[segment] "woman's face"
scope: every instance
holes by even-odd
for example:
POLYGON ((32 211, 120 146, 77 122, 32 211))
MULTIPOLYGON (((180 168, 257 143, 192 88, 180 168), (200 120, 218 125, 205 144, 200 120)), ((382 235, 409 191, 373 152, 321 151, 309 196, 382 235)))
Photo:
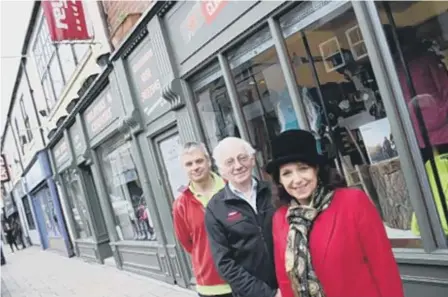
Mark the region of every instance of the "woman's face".
POLYGON ((281 166, 279 173, 279 179, 280 183, 288 194, 295 198, 300 204, 309 204, 311 195, 317 186, 318 180, 317 174, 319 168, 310 166, 304 163, 298 162, 293 163, 289 163, 281 166))

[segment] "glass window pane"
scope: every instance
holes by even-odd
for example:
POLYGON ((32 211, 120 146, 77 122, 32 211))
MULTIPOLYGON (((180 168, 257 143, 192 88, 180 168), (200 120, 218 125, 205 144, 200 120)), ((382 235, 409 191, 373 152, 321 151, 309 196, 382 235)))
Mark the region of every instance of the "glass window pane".
POLYGON ((353 10, 349 8, 335 11, 321 20, 304 29, 305 39, 299 31, 289 36, 286 41, 288 51, 302 99, 307 109, 308 121, 318 141, 318 149, 334 163, 334 168, 339 167, 339 160, 345 177, 349 186, 355 186, 363 189, 376 205, 382 217, 389 237, 394 247, 421 247, 421 236, 413 231, 413 211, 400 163, 400 159, 397 153, 387 117, 363 39, 353 10), (334 143, 330 136, 329 131, 333 134, 334 143), (317 80, 313 74, 313 68, 316 72, 317 80), (307 43, 309 47, 309 53, 306 49, 307 43))
POLYGON ((235 121, 229 97, 224 83, 224 79, 220 77, 196 92, 195 93, 196 104, 205 134, 206 138, 206 142, 209 148, 213 149, 218 143, 222 139, 229 136, 241 137, 235 121))
POLYGON ((49 68, 51 79, 56 98, 56 103, 59 98, 62 92, 64 87, 64 83, 59 63, 56 56, 55 55, 50 63, 49 68))
POLYGON ((157 240, 154 227, 143 192, 132 155, 130 142, 126 142, 118 145, 106 145, 102 148, 101 152, 103 163, 103 173, 105 177, 110 201, 115 215, 116 230, 120 240, 149 240, 153 241, 157 240))
POLYGON ((75 223, 76 234, 77 238, 88 238, 92 236, 92 230, 88 216, 87 206, 81 193, 79 181, 76 176, 74 170, 68 170, 62 174, 63 179, 66 186, 67 192, 68 197, 67 198, 75 223))
POLYGON ((53 201, 49 190, 47 187, 39 191, 40 200, 42 209, 44 216, 47 231, 49 236, 56 237, 60 237, 61 235, 59 228, 58 220, 56 216, 53 201))
POLYGON ((78 63, 80 63, 83 59, 86 53, 88 52, 89 46, 88 44, 74 44, 73 47, 78 63))
POLYGON ((71 45, 67 44, 63 44, 58 46, 58 52, 60 59, 64 76, 66 81, 69 81, 74 72, 76 68, 76 64, 75 61, 71 47, 71 45))
MULTIPOLYGON (((421 1, 404 2, 393 1, 377 4, 391 52, 393 56, 405 103, 407 105, 429 181, 433 193, 434 199, 444 232, 448 236, 448 90, 448 2, 421 1)), ((412 230, 415 235, 420 232, 414 215, 412 219, 413 226, 412 230)))
POLYGON ((44 91, 46 97, 46 101, 48 106, 49 111, 51 110, 55 103, 56 102, 53 89, 50 78, 47 72, 42 81, 42 83, 44 91))
MULTIPOLYGON (((265 164, 271 157, 271 149, 269 145, 274 137, 281 132, 290 129, 298 129, 299 126, 292 103, 278 59, 275 48, 272 46, 265 50, 265 42, 247 51, 249 52, 258 53, 232 70, 238 94, 239 101, 248 129, 250 139, 253 146, 257 151, 257 159, 261 168, 265 168, 265 164)), ((267 44, 272 44, 270 37, 261 29, 262 34, 254 40, 264 40, 267 44)), ((263 178, 269 180, 268 175, 263 173, 263 178)), ((231 59, 230 64, 235 64, 231 59)), ((236 53, 240 50, 236 48, 236 53)))
POLYGON ((28 226, 30 230, 35 230, 36 228, 33 216, 28 197, 23 197, 22 200, 23 205, 27 222, 28 226))

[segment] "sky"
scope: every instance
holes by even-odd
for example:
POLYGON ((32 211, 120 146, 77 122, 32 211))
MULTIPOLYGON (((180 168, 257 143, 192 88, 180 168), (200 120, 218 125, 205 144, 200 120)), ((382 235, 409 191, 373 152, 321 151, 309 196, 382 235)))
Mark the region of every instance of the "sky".
POLYGON ((0 35, 1 39, 0 44, 0 65, 1 69, 0 76, 0 135, 3 135, 5 123, 13 88, 17 74, 21 51, 33 4, 33 1, 20 1, 0 0, 0 35))

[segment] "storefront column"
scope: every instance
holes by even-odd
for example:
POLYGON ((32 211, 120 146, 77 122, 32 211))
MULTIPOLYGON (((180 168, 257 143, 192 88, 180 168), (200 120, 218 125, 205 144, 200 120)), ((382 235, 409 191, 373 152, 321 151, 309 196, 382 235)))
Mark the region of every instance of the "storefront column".
POLYGON ((218 56, 220 66, 222 70, 223 76, 228 93, 232 108, 235 115, 235 119, 242 138, 249 142, 250 140, 248 129, 245 123, 244 115, 243 114, 239 103, 238 94, 236 88, 230 68, 228 60, 225 58, 221 52, 218 56))
POLYGON ((409 113, 404 103, 404 98, 395 67, 394 61, 390 52, 385 34, 374 2, 366 1, 353 1, 352 4, 358 21, 377 81, 381 96, 384 100, 384 104, 401 162, 400 162, 410 196, 411 202, 416 214, 421 231, 421 236, 423 240, 423 245, 426 251, 432 251, 438 248, 446 248, 447 244, 435 205, 423 163, 421 159, 417 141, 413 129, 409 113))
MULTIPOLYGON (((53 179, 56 185, 58 185, 61 190, 61 194, 60 197, 62 209, 64 213, 67 223, 68 230, 73 243, 76 239, 76 231, 74 218, 67 200, 68 198, 67 191, 57 170, 53 151, 49 148, 48 153, 52 172, 54 172, 53 179)), ((79 252, 75 249, 76 256, 79 252)), ((65 132, 63 137, 66 137, 65 132)))
POLYGON ((103 210, 104 217, 111 242, 111 246, 116 264, 118 268, 122 269, 122 262, 117 247, 113 244, 119 241, 114 221, 114 214, 108 199, 108 194, 105 187, 104 178, 101 172, 100 167, 99 159, 96 151, 92 150, 91 152, 91 156, 93 163, 91 167, 95 185, 98 190, 98 194, 102 212, 103 210))
POLYGON ((277 53, 278 58, 283 72, 285 81, 289 94, 291 98, 294 110, 296 114, 300 129, 302 129, 310 131, 310 127, 307 118, 306 114, 306 110, 299 92, 293 69, 292 70, 291 64, 283 36, 279 25, 277 21, 270 17, 268 20, 269 27, 272 35, 277 53))

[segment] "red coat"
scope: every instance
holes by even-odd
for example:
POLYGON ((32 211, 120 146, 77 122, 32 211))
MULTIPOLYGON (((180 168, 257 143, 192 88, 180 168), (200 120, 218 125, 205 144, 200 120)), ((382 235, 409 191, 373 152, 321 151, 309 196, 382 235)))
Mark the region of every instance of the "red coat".
POLYGON ((205 210, 203 206, 194 196, 188 187, 184 191, 175 201, 173 207, 174 230, 179 241, 183 247, 191 256, 193 268, 198 285, 207 286, 222 285, 227 283, 220 277, 217 271, 214 262, 207 235, 204 221, 205 215, 205 210))
MULTIPOLYGON (((387 237, 383 223, 375 207, 363 191, 347 188, 336 190, 333 200, 328 208, 318 216, 310 233, 309 241, 313 267, 327 297, 403 297, 404 295, 398 267, 395 261, 391 245, 387 237)), ((286 218, 287 206, 277 209, 273 219, 274 252, 277 278, 282 297, 294 297, 285 267, 285 252, 289 225, 286 218)))

